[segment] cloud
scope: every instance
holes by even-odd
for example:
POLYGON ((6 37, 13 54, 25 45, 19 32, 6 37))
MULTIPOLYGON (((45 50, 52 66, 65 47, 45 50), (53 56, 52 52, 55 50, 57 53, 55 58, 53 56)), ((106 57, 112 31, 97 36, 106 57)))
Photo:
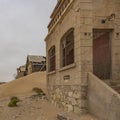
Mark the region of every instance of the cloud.
POLYGON ((0 48, 0 60, 1 58, 0 67, 0 81, 8 81, 13 79, 13 74, 17 73, 16 72, 16 68, 20 65, 21 65, 25 64, 26 60, 27 54, 44 55, 45 55, 45 46, 44 39, 47 34, 47 26, 50 20, 50 18, 49 17, 56 3, 56 0, 52 0, 52 2, 48 0, 0 0, 0 48))

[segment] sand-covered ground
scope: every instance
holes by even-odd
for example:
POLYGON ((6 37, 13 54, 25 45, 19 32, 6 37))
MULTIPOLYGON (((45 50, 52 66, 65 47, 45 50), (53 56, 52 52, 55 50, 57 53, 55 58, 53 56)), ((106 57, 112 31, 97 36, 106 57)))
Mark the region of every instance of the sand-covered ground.
POLYGON ((58 111, 57 108, 56 108, 52 105, 46 100, 45 99, 33 98, 35 99, 31 98, 30 97, 30 93, 29 95, 17 96, 21 101, 19 102, 17 107, 8 107, 8 104, 10 100, 8 99, 10 98, 5 98, 0 100, 0 120, 55 120, 56 115, 58 111))
POLYGON ((6 84, 0 85, 0 120, 56 120, 58 114, 65 116, 70 119, 67 120, 96 120, 93 116, 89 115, 86 115, 81 117, 72 113, 67 113, 51 104, 47 98, 46 97, 42 98, 38 97, 39 96, 34 97, 30 97, 37 94, 31 90, 35 87, 38 87, 42 89, 45 93, 47 92, 46 87, 46 72, 38 72, 16 80, 14 80, 6 84), (18 106, 12 108, 7 106, 12 96, 17 96, 20 100, 20 102, 18 102, 18 106))
POLYGON ((0 98, 3 97, 1 98, 5 97, 15 95, 23 94, 32 92, 32 90, 34 87, 38 87, 42 89, 42 90, 46 92, 46 72, 37 72, 35 73, 34 73, 30 75, 17 79, 7 83, 7 84, 0 85, 0 98))

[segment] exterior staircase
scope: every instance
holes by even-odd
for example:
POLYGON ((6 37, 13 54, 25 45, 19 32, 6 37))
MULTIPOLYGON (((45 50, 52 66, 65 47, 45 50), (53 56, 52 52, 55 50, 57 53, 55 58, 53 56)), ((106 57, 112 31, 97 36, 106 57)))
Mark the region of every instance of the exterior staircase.
POLYGON ((99 79, 97 76, 90 72, 88 74, 88 95, 87 93, 88 97, 87 97, 88 102, 88 106, 89 112, 95 116, 100 120, 120 120, 120 81, 108 79, 104 80, 99 79))
POLYGON ((105 80, 105 84, 106 83, 113 89, 118 93, 120 94, 120 80, 105 80))
POLYGON ((110 87, 114 89, 114 90, 120 94, 120 80, 115 80, 110 82, 110 87))

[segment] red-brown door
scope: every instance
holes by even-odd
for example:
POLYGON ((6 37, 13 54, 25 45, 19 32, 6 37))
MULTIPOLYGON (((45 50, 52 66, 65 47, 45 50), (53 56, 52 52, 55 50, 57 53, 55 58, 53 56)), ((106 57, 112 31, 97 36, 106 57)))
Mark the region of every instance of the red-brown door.
POLYGON ((106 32, 104 33, 103 33, 97 37, 93 40, 93 73, 101 79, 110 79, 111 65, 111 56, 110 41, 110 32, 106 32))

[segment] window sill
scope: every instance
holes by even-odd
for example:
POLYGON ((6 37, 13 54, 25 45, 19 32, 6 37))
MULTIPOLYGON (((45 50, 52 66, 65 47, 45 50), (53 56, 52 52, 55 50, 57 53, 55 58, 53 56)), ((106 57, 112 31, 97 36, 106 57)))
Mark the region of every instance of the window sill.
POLYGON ((51 75, 56 73, 56 71, 51 71, 50 73, 49 71, 47 75, 51 75))
POLYGON ((61 68, 59 71, 59 72, 67 70, 75 67, 76 66, 74 62, 73 64, 71 64, 61 68))

